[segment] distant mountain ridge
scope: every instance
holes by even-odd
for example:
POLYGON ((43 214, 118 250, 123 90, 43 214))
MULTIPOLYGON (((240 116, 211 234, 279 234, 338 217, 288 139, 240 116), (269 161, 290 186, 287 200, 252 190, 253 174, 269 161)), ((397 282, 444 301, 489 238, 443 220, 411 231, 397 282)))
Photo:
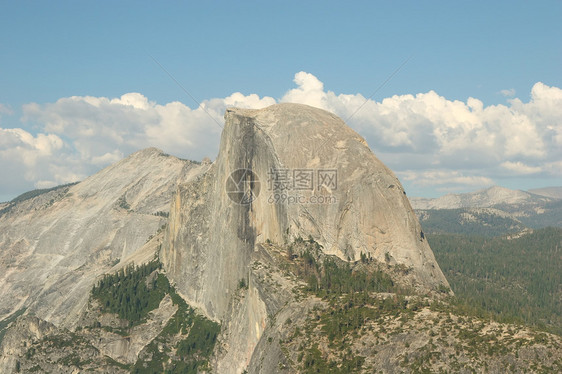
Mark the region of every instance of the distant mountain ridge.
POLYGON ((500 186, 465 194, 448 195, 438 199, 411 199, 422 226, 439 263, 446 275, 456 296, 470 305, 482 306, 485 310, 503 319, 515 318, 560 333, 562 329, 560 274, 560 249, 562 241, 562 199, 557 199, 557 193, 562 191, 561 187, 553 187, 528 191, 512 190, 500 186))
POLYGON ((472 234, 488 236, 494 236, 519 232, 529 228, 562 227, 562 199, 554 197, 562 188, 556 187, 534 190, 537 193, 519 190, 513 190, 498 186, 488 188, 469 193, 446 195, 435 199, 410 197, 410 202, 415 210, 426 233, 443 233, 472 234))
POLYGON ((530 189, 529 192, 534 194, 548 197, 556 199, 562 199, 562 186, 558 187, 550 187, 534 189, 530 189))
MULTIPOLYGON (((518 190, 513 190, 499 186, 494 186, 489 188, 480 190, 474 192, 457 194, 450 194, 437 198, 425 198, 411 197, 410 201, 414 209, 420 210, 433 209, 482 208, 492 207, 496 205, 505 204, 513 205, 516 204, 538 204, 558 199, 544 194, 549 192, 535 193, 518 190)), ((557 188, 553 188, 553 195, 558 192, 557 188)), ((544 190, 540 188, 538 191, 544 190)), ((558 189, 562 190, 562 187, 558 189)))

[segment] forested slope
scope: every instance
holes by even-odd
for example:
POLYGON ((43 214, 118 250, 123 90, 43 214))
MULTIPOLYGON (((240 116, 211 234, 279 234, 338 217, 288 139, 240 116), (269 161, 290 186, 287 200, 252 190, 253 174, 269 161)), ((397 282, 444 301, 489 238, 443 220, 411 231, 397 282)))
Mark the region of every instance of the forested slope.
POLYGON ((558 334, 562 334, 562 262, 562 228, 546 228, 516 237, 504 236, 491 238, 453 234, 444 234, 428 235, 428 239, 438 261, 459 301, 467 305, 490 313, 504 321, 518 321, 544 328, 558 334))

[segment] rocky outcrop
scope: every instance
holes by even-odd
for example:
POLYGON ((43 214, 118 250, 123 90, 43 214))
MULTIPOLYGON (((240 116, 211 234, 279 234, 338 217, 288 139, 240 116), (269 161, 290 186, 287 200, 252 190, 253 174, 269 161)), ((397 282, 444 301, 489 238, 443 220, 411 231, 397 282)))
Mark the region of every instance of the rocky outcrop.
POLYGON ((86 312, 79 322, 79 326, 83 328, 80 335, 93 346, 97 348, 101 354, 109 357, 118 362, 126 364, 135 364, 142 349, 146 347, 149 343, 161 333, 162 329, 176 312, 178 308, 173 304, 170 296, 166 295, 160 303, 159 307, 150 312, 147 319, 142 324, 129 328, 128 321, 120 319, 117 314, 101 314, 99 311, 99 306, 96 300, 90 299, 90 303, 86 312), (111 329, 119 329, 128 333, 120 334, 112 332, 111 329), (100 323, 100 328, 92 328, 96 323, 100 323))
POLYGON ((118 373, 129 372, 124 368, 129 368, 136 363, 140 352, 159 335, 179 308, 173 304, 170 295, 166 295, 158 307, 150 312, 141 324, 129 328, 129 321, 121 319, 115 313, 103 313, 97 300, 90 298, 88 306, 81 317, 75 332, 54 325, 37 317, 28 315, 21 317, 11 325, 0 345, 0 373, 21 372, 42 372, 73 373, 87 371, 106 373, 118 373))
POLYGON ((270 315, 274 314, 283 298, 273 299, 266 289, 254 286, 252 282, 256 275, 251 266, 263 242, 287 243, 295 238, 310 236, 322 245, 324 253, 335 255, 346 261, 358 260, 362 254, 383 263, 403 266, 406 270, 403 281, 423 294, 448 284, 437 264, 401 185, 393 173, 378 160, 362 138, 337 117, 329 112, 303 105, 281 104, 258 110, 228 109, 218 158, 206 174, 178 187, 170 213, 169 225, 161 255, 167 273, 190 304, 198 306, 210 317, 231 326, 229 362, 232 372, 250 360, 254 347, 261 338, 270 315), (245 304, 233 314, 232 307, 238 285, 241 279, 249 280, 249 289, 245 304))
POLYGON ((13 372, 17 363, 17 358, 23 355, 28 349, 32 342, 37 341, 55 332, 57 327, 34 316, 26 316, 19 319, 5 335, 0 346, 0 372, 5 373, 13 372))
MULTIPOLYGON (((121 260, 134 255, 166 222, 171 197, 179 180, 184 182, 207 169, 209 165, 202 165, 168 156, 153 147, 136 153, 118 163, 109 167, 80 183, 62 188, 4 207, 0 217, 0 320, 26 306, 27 311, 58 326, 73 327, 86 303, 89 292, 98 275, 108 271, 121 260)), ((154 256, 154 245, 150 256, 150 261, 154 256)))
POLYGON ((155 149, 141 151, 76 185, 30 194, 16 202, 0 205, 0 373, 17 371, 122 373, 139 369, 155 372, 200 368, 218 373, 261 373, 338 370, 342 372, 472 370, 499 371, 508 366, 524 372, 560 367, 560 337, 460 315, 446 300, 435 296, 450 290, 398 180, 373 154, 363 139, 332 113, 302 105, 282 104, 259 110, 228 109, 217 161, 199 164, 170 157, 155 149), (105 290, 124 289, 108 298, 89 299, 90 291, 100 274, 113 273, 133 263, 149 263, 158 267, 146 272, 141 279, 160 301, 141 318, 128 313, 134 288, 117 276, 105 290), (124 304, 108 311, 112 300, 129 300, 124 304), (213 323, 192 311, 191 307, 221 324, 213 323), (152 262, 157 254, 164 267, 152 262))

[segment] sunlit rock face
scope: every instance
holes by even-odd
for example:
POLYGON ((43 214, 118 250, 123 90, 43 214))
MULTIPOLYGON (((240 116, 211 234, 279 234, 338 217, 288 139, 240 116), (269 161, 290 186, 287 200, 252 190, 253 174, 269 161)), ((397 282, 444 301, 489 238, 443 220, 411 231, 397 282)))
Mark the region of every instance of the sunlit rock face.
POLYGON ((291 242, 296 237, 312 237, 323 246, 323 251, 347 261, 358 261, 361 254, 391 265, 403 264, 406 269, 403 281, 420 292, 430 292, 447 283, 422 232, 421 228, 398 179, 371 151, 363 138, 332 113, 305 105, 279 104, 261 110, 227 109, 218 157, 209 170, 198 178, 178 187, 170 212, 169 226, 160 255, 168 274, 191 304, 198 306, 210 317, 222 321, 231 331, 225 344, 229 347, 228 361, 241 363, 240 368, 248 363, 266 325, 267 316, 277 310, 272 305, 283 301, 270 295, 266 289, 252 285, 252 264, 266 241, 282 244, 291 242), (249 296, 245 298, 243 307, 233 310, 233 298, 241 279, 249 280, 249 296))
MULTIPOLYGON (((0 214, 0 319, 23 308, 35 315, 60 327, 73 327, 86 304, 90 290, 99 275, 109 271, 121 261, 133 256, 141 256, 134 261, 138 264, 147 260, 139 251, 166 221, 166 217, 176 185, 181 179, 183 183, 209 167, 167 155, 153 147, 138 152, 75 185, 64 187, 12 205, 0 214)), ((154 258, 155 248, 149 248, 145 257, 154 258)))

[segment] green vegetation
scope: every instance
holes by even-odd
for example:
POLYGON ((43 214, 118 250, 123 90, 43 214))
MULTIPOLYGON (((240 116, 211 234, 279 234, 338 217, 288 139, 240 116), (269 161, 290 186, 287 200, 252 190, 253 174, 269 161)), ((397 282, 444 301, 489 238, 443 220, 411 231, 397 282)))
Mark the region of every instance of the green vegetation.
POLYGON ((74 182, 76 183, 71 183, 63 185, 61 185, 46 189, 38 189, 26 192, 18 196, 10 201, 10 203, 16 204, 33 198, 43 194, 63 188, 67 188, 77 184, 78 182, 74 182))
MULTIPOLYGON (((76 183, 72 183, 58 186, 52 188, 44 189, 38 189, 23 193, 10 201, 4 208, 0 209, 0 216, 1 216, 11 211, 13 207, 20 203, 31 199, 46 193, 60 189, 65 189, 64 193, 66 193, 70 187, 78 183, 77 181, 76 183)), ((46 206, 52 205, 55 201, 55 199, 51 199, 46 206)))
MULTIPOLYGON (((290 324, 293 328, 288 337, 279 343, 287 359, 301 373, 338 373, 371 372, 381 358, 375 358, 380 350, 386 352, 381 359, 386 360, 389 351, 399 352, 399 365, 410 372, 435 372, 444 365, 454 371, 472 371, 485 370, 490 359, 501 366, 513 365, 524 372, 531 364, 518 360, 512 363, 519 353, 526 355, 537 343, 554 350, 558 343, 545 334, 531 331, 529 338, 515 337, 512 325, 494 325, 489 323, 491 318, 505 322, 530 322, 522 317, 518 319, 507 311, 524 307, 549 309, 550 313, 542 314, 553 320, 556 308, 560 309, 560 248, 562 244, 562 230, 547 229, 518 239, 470 237, 459 235, 432 235, 430 240, 432 247, 439 247, 435 239, 443 239, 443 248, 449 249, 448 280, 455 271, 458 282, 450 281, 458 297, 435 299, 410 294, 399 288, 381 268, 394 272, 409 270, 376 263, 363 253, 357 262, 348 262, 323 254, 319 245, 314 240, 297 238, 287 249, 287 270, 307 283, 299 292, 320 297, 324 300, 310 311, 304 323, 290 324), (474 280, 484 280, 483 287, 471 288, 471 284, 464 284, 465 293, 459 292, 459 285, 474 280), (427 343, 409 346, 416 338, 427 343), (465 250, 470 244, 473 249, 479 246, 479 250, 465 250), (519 289, 520 295, 511 297, 514 291, 519 289), (549 243, 548 249, 536 242, 549 243), (537 303, 539 297, 549 298, 537 303), (494 255, 481 257, 483 252, 494 255), (543 258, 529 260, 527 256, 543 258), (518 247, 521 253, 513 256, 518 247), (549 258, 552 263, 543 266, 549 258), (466 273, 474 276, 468 280, 466 273), (530 281, 517 282, 519 278, 530 281), (533 250, 525 249, 534 244, 533 250)), ((556 372, 562 367, 560 360, 551 361, 543 356, 532 359, 537 371, 556 372)), ((439 264, 446 263, 439 255, 439 250, 434 248, 439 264)), ((446 294, 450 290, 442 284, 438 291, 446 294)))
POLYGON ((304 257, 306 262, 310 264, 309 269, 314 269, 309 274, 307 278, 309 286, 309 290, 315 291, 318 296, 322 297, 330 295, 339 295, 348 293, 363 292, 389 292, 394 290, 394 284, 390 277, 382 271, 373 269, 369 271, 361 270, 353 271, 349 263, 342 264, 338 264, 336 258, 325 257, 320 267, 311 256, 305 254, 304 257))
POLYGON ((488 238, 482 237, 445 234, 437 235, 428 235, 428 240, 439 264, 456 295, 456 300, 451 301, 459 308, 481 316, 490 316, 504 322, 521 322, 562 335, 562 249, 562 228, 546 228, 512 239, 505 237, 488 238))
MULTIPOLYGON (((526 226, 532 228, 537 229, 549 227, 562 227, 562 199, 546 202, 545 202, 537 206, 530 207, 525 209, 528 214, 518 215, 518 219, 526 226), (535 212, 540 209, 540 214, 535 212)), ((502 204, 495 206, 495 207, 509 213, 516 213, 525 208, 517 205, 502 204)))
POLYGON ((361 356, 345 355, 341 363, 335 360, 328 360, 324 358, 321 351, 319 350, 317 345, 314 345, 308 349, 306 355, 303 354, 302 359, 303 373, 324 373, 343 374, 357 372, 361 371, 365 358, 361 356))
POLYGON ((428 306, 430 302, 420 299, 408 300, 403 296, 398 295, 383 297, 366 297, 366 293, 348 293, 329 300, 327 308, 315 308, 310 311, 304 326, 296 326, 292 335, 285 344, 291 344, 291 349, 297 351, 297 363, 303 373, 345 373, 362 372, 366 369, 364 365, 366 358, 353 348, 354 342, 359 342, 364 335, 372 336, 375 334, 373 328, 377 325, 381 326, 381 333, 387 336, 391 332, 384 329, 389 319, 400 319, 402 324, 414 318, 415 313, 428 306), (318 342, 325 339, 328 350, 319 350, 318 342))
POLYGON ((160 264, 156 260, 139 267, 131 265, 115 274, 106 275, 93 288, 91 292, 91 296, 99 301, 102 307, 104 312, 118 314, 121 319, 129 320, 130 326, 136 325, 141 322, 151 310, 157 308, 164 296, 170 289, 170 285, 166 277, 161 274, 154 276, 150 282, 147 282, 147 277, 160 268, 160 264))
POLYGON ((245 279, 243 278, 241 278, 238 283, 238 289, 248 289, 248 285, 245 279))
POLYGON ((30 344, 22 357, 24 360, 17 365, 24 372, 50 372, 42 365, 46 363, 47 367, 51 364, 55 364, 67 367, 73 367, 84 371, 84 369, 92 364, 91 358, 82 359, 85 357, 90 357, 99 355, 99 350, 89 343, 88 340, 79 334, 68 331, 60 331, 53 334, 48 334, 41 339, 31 341, 30 344), (54 354, 58 359, 54 362, 44 361, 44 357, 54 354), (30 368, 23 368, 31 365, 34 365, 30 368))
POLYGON ((181 357, 187 357, 194 354, 198 356, 209 357, 211 354, 219 332, 220 332, 220 326, 216 323, 198 315, 193 318, 193 323, 186 339, 180 341, 177 347, 177 354, 181 357))
POLYGON ((363 326, 369 321, 379 321, 383 322, 383 318, 389 315, 398 316, 404 314, 408 317, 413 316, 413 311, 421 308, 425 304, 411 304, 403 296, 399 296, 373 299, 372 297, 368 299, 349 294, 339 299, 333 299, 330 304, 330 308, 329 313, 322 313, 318 315, 316 319, 327 337, 332 347, 344 348, 346 336, 350 335, 355 338, 359 335, 363 326))
POLYGON ((495 210, 482 208, 437 209, 419 210, 420 221, 426 234, 451 234, 474 235, 489 237, 494 237, 519 232, 527 228, 539 229, 550 227, 557 227, 562 228, 562 200, 537 202, 526 204, 499 204, 491 207, 495 210))
POLYGON ((130 205, 127 201, 125 195, 122 195, 117 201, 118 206, 123 209, 128 211, 131 209, 130 205))
POLYGON ((562 361, 559 357, 550 359, 560 345, 556 339, 544 333, 530 331, 517 337, 513 325, 490 324, 489 318, 480 318, 467 309, 449 303, 450 299, 440 301, 418 296, 381 295, 372 298, 363 303, 351 293, 338 298, 330 299, 328 303, 310 310, 304 323, 295 326, 292 334, 282 344, 282 349, 300 373, 333 373, 378 372, 374 369, 383 359, 390 366, 397 364, 408 372, 423 373, 439 372, 444 368, 453 372, 485 372, 488 364, 504 367, 512 364, 511 372, 528 372, 531 366, 535 372, 556 373, 562 369, 562 361), (519 356, 530 357, 520 361, 519 356), (537 349, 543 353, 537 356, 537 349))
POLYGON ((164 297, 169 294, 178 310, 168 322, 161 332, 141 353, 137 362, 131 369, 131 373, 197 373, 207 365, 209 358, 213 351, 220 329, 220 325, 197 314, 175 291, 165 276, 158 271, 162 265, 156 260, 139 267, 131 265, 115 274, 107 275, 92 289, 92 297, 98 300, 103 308, 103 312, 118 314, 120 318, 129 321, 130 327, 143 323, 150 311, 158 307, 164 297))
POLYGON ((158 212, 153 213, 153 215, 162 217, 167 218, 169 217, 169 212, 160 211, 156 211, 158 212))
POLYGON ((299 237, 289 248, 289 258, 293 272, 308 283, 307 291, 311 291, 320 297, 336 297, 343 294, 352 293, 387 292, 395 291, 396 289, 392 280, 387 274, 375 267, 370 258, 362 253, 360 262, 351 264, 341 260, 335 256, 324 255, 321 250, 321 246, 310 237, 307 241, 299 237))
MULTIPOLYGON (((128 322, 129 328, 118 328, 102 325, 99 319, 90 326, 84 327, 89 331, 101 329, 126 337, 131 334, 131 327, 142 325, 149 316, 149 312, 159 307, 163 298, 169 296, 177 309, 160 332, 140 353, 137 362, 133 365, 120 363, 104 355, 98 363, 83 357, 99 356, 99 351, 89 343, 88 338, 81 334, 82 328, 73 333, 68 331, 46 336, 28 348, 23 357, 26 361, 18 362, 19 369, 25 367, 28 372, 43 372, 47 370, 39 364, 35 365, 39 359, 37 355, 54 352, 65 351, 55 363, 60 366, 87 371, 102 367, 115 367, 135 373, 199 373, 208 369, 209 359, 213 352, 220 330, 220 325, 198 314, 178 295, 165 276, 160 272, 161 264, 156 260, 140 266, 131 265, 114 274, 106 275, 91 290, 91 297, 100 303, 100 313, 110 313, 117 314, 119 318, 128 322)), ((9 320, 3 321, 1 327, 5 327, 25 310, 21 310, 9 320)))
POLYGON ((175 291, 172 286, 170 293, 173 303, 178 306, 178 310, 168 322, 162 331, 141 353, 138 360, 130 372, 138 374, 151 373, 180 373, 195 374, 206 368, 208 364, 208 360, 212 353, 220 330, 220 325, 196 313, 175 291), (175 354, 171 351, 173 347, 175 354))
MULTIPOLYGON (((176 292, 167 279, 160 271, 161 264, 155 260, 147 264, 137 267, 131 265, 114 274, 104 276, 92 290, 91 296, 99 301, 103 313, 113 313, 118 314, 120 318, 128 321, 130 326, 142 324, 146 319, 149 312, 157 308, 164 297, 169 294, 173 303, 178 308, 176 312, 164 327, 158 336, 141 351, 138 361, 130 369, 131 373, 198 373, 207 367, 209 358, 213 351, 220 329, 220 325, 196 313, 176 292)), ((127 335, 128 331, 102 326, 98 323, 94 328, 103 328, 122 335, 127 335)), ((73 361, 73 357, 67 359, 73 361)))
POLYGON ((490 211, 482 210, 477 211, 463 208, 464 209, 451 209, 423 210, 421 222, 425 234, 440 234, 447 233, 452 234, 475 235, 490 237, 498 236, 508 233, 518 232, 526 228, 523 224, 509 217, 496 214, 490 211), (473 217, 474 219, 468 218, 473 217))
MULTIPOLYGON (((298 363, 302 373, 350 373, 362 371, 365 357, 346 349, 350 341, 357 337, 369 321, 378 320, 392 311, 398 313, 407 307, 408 303, 403 296, 381 300, 373 297, 374 292, 395 292, 400 291, 395 285, 390 276, 379 269, 377 264, 365 254, 361 254, 359 261, 351 262, 343 261, 337 257, 323 254, 321 246, 311 237, 307 241, 299 237, 288 247, 288 269, 308 284, 302 291, 318 296, 329 302, 330 307, 325 311, 318 310, 312 313, 305 327, 305 336, 309 336, 313 329, 319 328, 328 339, 330 347, 339 353, 330 357, 323 355, 315 341, 309 339, 299 347, 298 363)), ((293 339, 302 335, 301 328, 296 325, 293 339)))

